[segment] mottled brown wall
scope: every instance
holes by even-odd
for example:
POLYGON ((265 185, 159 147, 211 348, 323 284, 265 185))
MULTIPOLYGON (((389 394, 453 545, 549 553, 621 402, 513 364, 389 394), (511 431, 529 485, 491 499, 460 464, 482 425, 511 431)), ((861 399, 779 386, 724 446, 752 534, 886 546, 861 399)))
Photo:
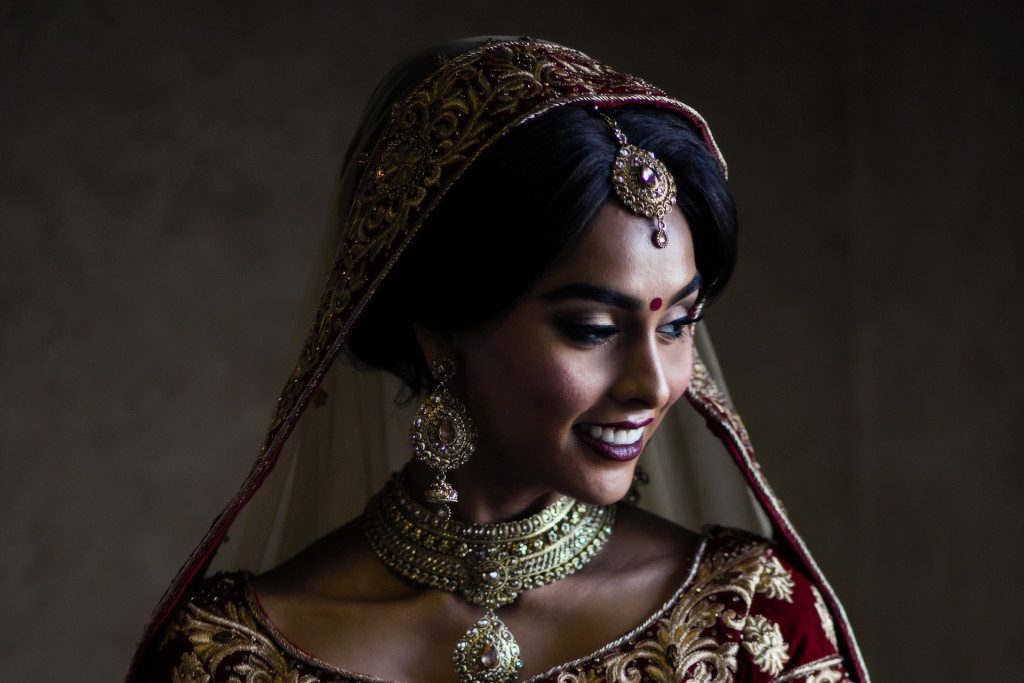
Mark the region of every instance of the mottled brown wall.
POLYGON ((455 36, 525 32, 574 45, 616 66, 643 74, 704 112, 729 158, 745 229, 740 273, 710 322, 737 402, 746 417, 768 473, 848 607, 877 680, 1008 680, 1024 640, 1011 615, 1022 608, 1021 467, 1021 229, 1022 223, 1021 22, 1006 3, 896 3, 532 2, 436 2, 294 3, 259 9, 250 3, 0 2, 0 511, 1 677, 7 680, 113 680, 122 674, 142 623, 172 574, 248 467, 292 355, 290 330, 337 166, 369 91, 388 66, 417 48, 455 36))

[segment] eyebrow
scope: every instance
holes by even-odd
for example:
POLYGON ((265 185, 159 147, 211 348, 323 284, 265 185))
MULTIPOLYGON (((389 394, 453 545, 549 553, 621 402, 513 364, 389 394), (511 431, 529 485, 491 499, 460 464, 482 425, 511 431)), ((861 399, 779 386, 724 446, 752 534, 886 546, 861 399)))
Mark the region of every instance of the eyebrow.
MULTIPOLYGON (((632 312, 640 309, 644 305, 640 299, 613 289, 589 283, 571 283, 545 293, 540 298, 549 302, 557 302, 576 299, 591 301, 609 305, 632 312)), ((696 274, 692 280, 675 294, 669 301, 669 306, 674 305, 699 289, 702 283, 700 275, 696 274)))

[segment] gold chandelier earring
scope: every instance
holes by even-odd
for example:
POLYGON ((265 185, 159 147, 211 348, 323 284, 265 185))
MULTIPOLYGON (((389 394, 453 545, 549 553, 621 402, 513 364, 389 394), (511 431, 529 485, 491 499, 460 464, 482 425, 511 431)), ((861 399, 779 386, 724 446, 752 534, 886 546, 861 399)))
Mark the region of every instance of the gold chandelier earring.
POLYGON ((451 392, 448 383, 456 374, 456 364, 453 358, 442 356, 435 360, 431 367, 432 375, 438 384, 421 405, 410 429, 410 436, 415 457, 437 472, 437 479, 427 487, 425 498, 428 503, 437 505, 436 514, 441 520, 448 520, 452 514, 449 505, 458 501, 458 492, 446 479, 447 472, 464 464, 475 450, 476 432, 465 405, 451 392))

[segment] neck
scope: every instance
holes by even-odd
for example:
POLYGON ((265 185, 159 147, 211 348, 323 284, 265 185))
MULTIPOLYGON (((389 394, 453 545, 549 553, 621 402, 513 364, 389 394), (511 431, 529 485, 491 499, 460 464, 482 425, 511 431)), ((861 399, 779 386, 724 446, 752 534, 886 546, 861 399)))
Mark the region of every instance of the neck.
MULTIPOLYGON (((447 478, 458 491, 459 501, 452 506, 453 515, 459 520, 473 524, 493 524, 520 519, 535 513, 558 500, 562 496, 556 492, 535 487, 524 486, 503 472, 497 471, 492 467, 483 467, 484 458, 479 458, 448 474, 447 478)), ((411 495, 419 502, 429 507, 423 499, 423 493, 429 484, 436 479, 436 472, 414 458, 406 467, 407 487, 411 495)))

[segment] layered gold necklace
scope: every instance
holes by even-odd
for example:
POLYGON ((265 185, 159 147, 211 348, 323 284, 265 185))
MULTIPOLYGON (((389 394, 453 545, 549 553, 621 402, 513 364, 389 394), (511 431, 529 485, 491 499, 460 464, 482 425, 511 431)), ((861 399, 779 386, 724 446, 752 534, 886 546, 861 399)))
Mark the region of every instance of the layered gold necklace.
POLYGON ((476 525, 443 518, 413 500, 401 483, 401 475, 397 475, 369 502, 363 516, 364 529, 371 546, 386 566, 410 582, 437 589, 462 594, 468 602, 485 608, 485 613, 457 642, 452 655, 461 682, 505 683, 516 679, 522 667, 520 646, 494 610, 515 601, 523 591, 552 583, 583 568, 608 541, 615 521, 615 506, 593 506, 564 498, 525 519, 492 525, 476 525))

